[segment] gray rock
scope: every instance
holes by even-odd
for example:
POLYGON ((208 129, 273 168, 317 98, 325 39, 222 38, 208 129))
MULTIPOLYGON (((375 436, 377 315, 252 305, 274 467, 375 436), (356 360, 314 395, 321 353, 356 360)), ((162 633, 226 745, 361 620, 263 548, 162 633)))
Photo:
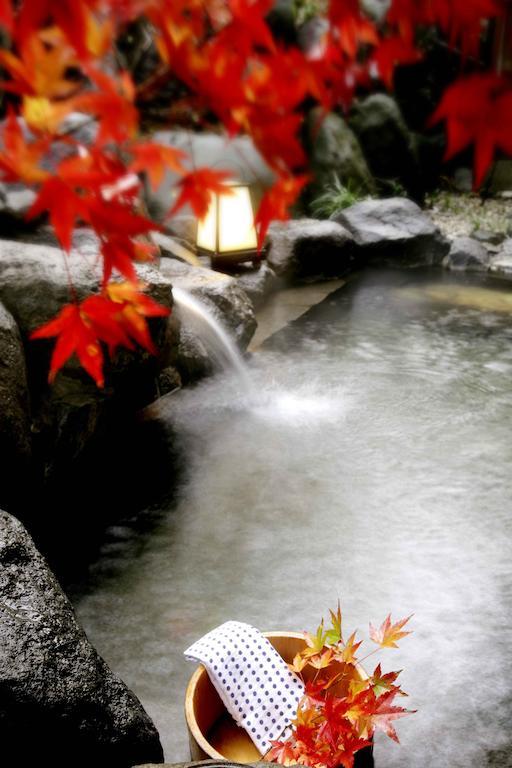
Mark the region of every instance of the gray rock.
POLYGON ((457 191, 464 193, 470 193, 473 188, 473 173, 471 168, 465 167, 460 167, 455 170, 453 176, 453 183, 457 191))
POLYGON ((238 284, 248 296, 255 308, 261 306, 269 295, 278 288, 280 281, 276 274, 266 261, 262 261, 256 269, 252 268, 248 268, 244 271, 236 274, 238 284))
POLYGON ((453 241, 449 252, 443 261, 443 266, 453 271, 488 271, 490 260, 490 256, 487 250, 482 244, 471 237, 458 237, 453 241))
POLYGON ((320 45, 325 34, 329 27, 329 23, 327 19, 319 16, 315 16, 306 21, 299 27, 297 35, 297 41, 299 46, 305 54, 313 56, 315 52, 315 48, 320 45))
POLYGON ((471 233, 471 238, 481 243, 488 245, 499 245, 506 239, 506 235, 503 233, 479 228, 475 230, 471 233))
POLYGON ((449 249, 449 244, 429 217, 413 202, 406 198, 390 198, 386 199, 366 200, 332 215, 331 219, 345 227, 352 235, 359 248, 357 258, 370 260, 398 266, 415 266, 440 264, 449 249))
POLYGON ((359 141, 370 170, 375 179, 384 187, 399 183, 414 199, 421 199, 423 194, 420 169, 413 137, 407 126, 397 103, 393 97, 387 94, 380 93, 370 95, 354 104, 349 122, 359 141))
POLYGON ((163 755, 157 731, 135 695, 112 672, 91 645, 76 620, 72 607, 21 523, 9 514, 0 511, 0 726, 3 754, 15 756, 19 765, 85 766, 100 765, 125 768, 144 761, 162 762, 163 755))
POLYGON ((310 219, 298 219, 285 222, 274 222, 269 229, 269 247, 267 259, 269 265, 279 277, 293 281, 340 277, 350 272, 353 256, 353 238, 345 228, 336 222, 310 219))
MULTIPOLYGON (((101 271, 98 256, 98 239, 87 229, 78 229, 68 261, 70 271, 68 275, 64 254, 52 242, 52 235, 47 229, 40 238, 38 233, 22 242, 16 241, 0 240, 0 299, 14 316, 23 335, 27 335, 38 326, 53 317, 70 298, 69 281, 71 277, 77 298, 81 299, 99 290, 101 271), (42 241, 44 245, 37 244, 42 241)), ((166 306, 172 306, 171 285, 154 266, 139 264, 136 269, 141 280, 148 285, 149 295, 166 306)))
POLYGON ((502 249, 499 254, 491 258, 489 268, 491 273, 497 276, 512 279, 512 238, 508 238, 502 245, 502 249))
POLYGON ((14 498, 20 486, 27 482, 26 474, 28 469, 31 452, 31 444, 28 389, 24 353, 19 331, 12 315, 0 303, 0 464, 2 468, 2 481, 0 489, 0 500, 7 505, 14 498))
POLYGON ((308 190, 308 196, 312 199, 325 192, 337 176, 343 185, 349 187, 352 191, 362 194, 375 193, 375 185, 357 138, 343 118, 336 114, 332 113, 324 117, 320 109, 315 107, 308 115, 307 126, 308 144, 313 181, 308 190))
POLYGON ((192 215, 178 215, 172 218, 172 230, 179 242, 183 242, 184 245, 189 247, 193 246, 195 247, 197 231, 197 219, 192 215))

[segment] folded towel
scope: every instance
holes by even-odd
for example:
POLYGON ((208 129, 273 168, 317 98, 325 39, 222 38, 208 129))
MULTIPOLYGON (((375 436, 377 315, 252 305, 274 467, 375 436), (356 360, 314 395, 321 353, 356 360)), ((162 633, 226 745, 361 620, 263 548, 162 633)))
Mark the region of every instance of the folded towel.
POLYGON ((298 703, 304 692, 302 680, 289 670, 288 666, 266 638, 256 629, 250 625, 234 621, 228 621, 208 633, 189 647, 184 653, 188 659, 199 662, 204 665, 213 684, 226 708, 237 724, 245 729, 262 756, 271 748, 271 741, 282 738, 291 721, 295 718, 298 703))

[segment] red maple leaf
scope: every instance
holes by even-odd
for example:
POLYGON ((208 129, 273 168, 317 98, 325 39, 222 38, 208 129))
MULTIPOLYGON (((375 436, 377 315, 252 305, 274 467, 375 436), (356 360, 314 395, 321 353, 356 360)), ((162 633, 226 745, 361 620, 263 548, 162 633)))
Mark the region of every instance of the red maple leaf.
POLYGON ((245 58, 251 55, 255 49, 266 49, 271 51, 275 49, 274 41, 270 29, 266 23, 265 16, 271 9, 273 5, 273 0, 228 0, 228 6, 231 13, 231 20, 218 34, 217 38, 226 50, 235 49, 245 58))
POLYGON ((414 713, 414 710, 407 710, 401 707, 392 706, 392 702, 399 691, 395 689, 387 692, 376 698, 376 704, 371 715, 371 722, 375 728, 382 731, 390 738, 399 744, 399 739, 392 722, 395 720, 414 713))
POLYGON ((182 162, 187 156, 184 152, 174 147, 167 146, 152 142, 141 142, 131 146, 130 151, 133 156, 133 159, 129 166, 129 170, 135 173, 142 172, 146 173, 153 188, 157 189, 163 180, 166 168, 180 174, 184 173, 182 162))
POLYGON ((285 765, 290 761, 292 763, 296 761, 296 751, 289 741, 271 741, 272 747, 265 756, 265 759, 271 762, 276 762, 285 765))
POLYGON ((49 20, 60 27, 80 57, 87 59, 89 55, 87 43, 88 28, 87 15, 88 9, 93 9, 101 4, 96 0, 31 0, 21 4, 16 26, 16 38, 20 41, 25 40, 34 31, 47 25, 49 20))
POLYGON ((369 62, 370 73, 373 65, 379 78, 391 89, 393 85, 394 74, 395 70, 398 65, 409 64, 415 63, 421 58, 421 54, 409 40, 400 36, 393 36, 381 40, 376 47, 371 56, 369 62))
POLYGON ((169 217, 185 205, 189 203, 198 218, 201 219, 205 217, 208 211, 213 194, 219 194, 223 195, 232 193, 228 181, 233 176, 229 173, 224 171, 216 171, 206 167, 204 168, 199 168, 187 174, 177 184, 181 191, 174 205, 169 213, 169 217))
POLYGON ((0 25, 4 27, 10 34, 13 31, 14 17, 11 0, 0 0, 0 25))
POLYGON ((121 233, 125 236, 132 237, 161 229, 161 226, 149 219, 134 212, 133 207, 114 200, 108 202, 100 197, 92 197, 88 202, 88 217, 95 231, 102 237, 106 238, 121 233))
POLYGON ((308 175, 294 176, 289 175, 287 176, 282 176, 264 195, 260 203, 255 219, 255 224, 258 236, 258 249, 262 248, 269 225, 274 220, 286 220, 289 216, 289 210, 297 198, 300 192, 309 179, 308 175))
POLYGON ((44 181, 36 199, 26 215, 27 219, 33 218, 48 210, 49 218, 59 242, 66 251, 70 251, 72 240, 72 233, 77 219, 87 218, 87 207, 82 197, 75 193, 73 189, 58 177, 54 177, 44 181))
POLYGON ((114 269, 131 281, 137 281, 137 276, 134 265, 134 261, 148 261, 154 258, 156 247, 150 244, 140 243, 135 242, 128 237, 121 234, 111 236, 101 244, 101 252, 104 261, 103 280, 103 286, 106 285, 114 269))
POLYGON ((98 192, 105 185, 113 185, 127 175, 127 169, 115 154, 102 147, 77 145, 73 139, 67 136, 66 141, 70 146, 78 147, 78 154, 67 157, 58 164, 56 171, 57 175, 71 186, 98 192))
POLYGON ((456 82, 446 90, 440 104, 431 119, 432 124, 441 120, 446 120, 448 140, 446 157, 450 158, 471 144, 475 144, 475 187, 482 183, 486 172, 492 161, 495 150, 500 149, 507 153, 512 153, 512 132, 510 128, 512 120, 512 81, 494 73, 475 74, 456 82))
POLYGON ((89 297, 82 302, 81 307, 82 313, 86 315, 88 321, 99 338, 108 345, 111 357, 117 346, 123 346, 129 349, 134 349, 134 345, 126 332, 121 319, 121 313, 122 305, 113 301, 104 294, 97 294, 89 297))
POLYGON ((121 72, 115 79, 93 68, 87 66, 86 71, 99 90, 84 93, 76 97, 73 102, 75 109, 94 115, 99 121, 99 128, 95 143, 102 145, 110 141, 121 143, 134 137, 138 124, 138 112, 134 104, 135 89, 130 75, 126 72, 121 72))
POLYGON ((39 328, 31 334, 31 339, 57 337, 51 360, 49 378, 50 384, 54 381, 56 374, 68 359, 75 353, 81 365, 94 380, 99 387, 104 387, 103 368, 103 353, 98 339, 87 317, 77 303, 64 305, 57 317, 39 328))

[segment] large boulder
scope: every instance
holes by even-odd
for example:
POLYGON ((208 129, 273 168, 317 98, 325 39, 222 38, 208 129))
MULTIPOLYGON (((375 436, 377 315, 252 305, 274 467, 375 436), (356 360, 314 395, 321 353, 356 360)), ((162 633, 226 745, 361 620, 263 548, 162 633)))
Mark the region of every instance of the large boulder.
POLYGON ((28 391, 24 353, 19 330, 11 314, 0 303, 0 462, 2 469, 2 481, 0 489, 0 501, 7 505, 27 480, 26 473, 29 467, 31 445, 28 391))
POLYGON ((331 220, 340 224, 351 233, 358 248, 357 258, 361 261, 369 260, 397 266, 426 266, 440 264, 449 249, 449 244, 434 223, 420 208, 417 204, 406 198, 389 198, 363 201, 332 215, 331 220))
POLYGON ((309 114, 307 124, 307 143, 313 180, 307 191, 308 199, 314 199, 331 187, 337 177, 344 186, 361 195, 375 192, 375 185, 357 138, 354 133, 343 118, 333 112, 324 117, 320 108, 315 108, 309 114))
POLYGON ((14 756, 16 765, 87 766, 108 766, 112 768, 127 768, 141 762, 162 762, 163 755, 157 731, 135 695, 113 673, 91 645, 75 618, 72 607, 27 532, 16 518, 0 510, 0 730, 3 754, 14 756))
POLYGON ((488 271, 490 262, 490 254, 484 245, 471 237, 458 237, 453 240, 449 252, 443 261, 443 266, 453 271, 488 271))
POLYGON ((382 93, 370 95, 354 104, 349 123, 358 139, 371 172, 381 187, 393 189, 393 185, 400 184, 412 198, 421 200, 423 196, 423 188, 421 182, 421 174, 413 137, 406 125, 398 104, 392 96, 382 93))
POLYGON ((337 222, 311 219, 297 219, 284 222, 274 222, 269 229, 269 248, 267 256, 268 264, 278 276, 289 281, 306 281, 316 279, 342 277, 350 271, 353 258, 353 236, 337 222))
POLYGON ((256 309, 262 305, 271 293, 275 291, 279 286, 281 281, 276 274, 267 261, 263 260, 256 268, 252 267, 248 267, 236 274, 238 284, 249 298, 256 309))

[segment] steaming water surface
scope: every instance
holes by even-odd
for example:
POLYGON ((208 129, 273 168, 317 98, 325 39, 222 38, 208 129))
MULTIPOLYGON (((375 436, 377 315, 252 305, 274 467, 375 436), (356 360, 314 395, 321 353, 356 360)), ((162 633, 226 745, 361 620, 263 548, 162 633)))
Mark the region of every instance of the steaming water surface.
POLYGON ((380 272, 360 277, 280 334, 250 362, 257 395, 247 395, 236 376, 221 375, 165 401, 166 417, 186 458, 186 476, 177 503, 170 509, 146 511, 143 533, 137 520, 126 520, 109 530, 100 557, 74 595, 78 614, 96 648, 141 699, 160 730, 168 762, 188 759, 187 737, 182 711, 185 684, 193 668, 182 657, 182 650, 205 631, 228 619, 245 620, 263 629, 311 629, 341 597, 347 627, 367 631, 367 621, 380 622, 390 610, 396 619, 413 612, 413 635, 381 657, 387 669, 404 669, 402 683, 417 714, 398 723, 401 747, 378 736, 375 755, 378 768, 512 766, 512 609, 511 516, 512 318, 502 291, 435 274, 380 272))

